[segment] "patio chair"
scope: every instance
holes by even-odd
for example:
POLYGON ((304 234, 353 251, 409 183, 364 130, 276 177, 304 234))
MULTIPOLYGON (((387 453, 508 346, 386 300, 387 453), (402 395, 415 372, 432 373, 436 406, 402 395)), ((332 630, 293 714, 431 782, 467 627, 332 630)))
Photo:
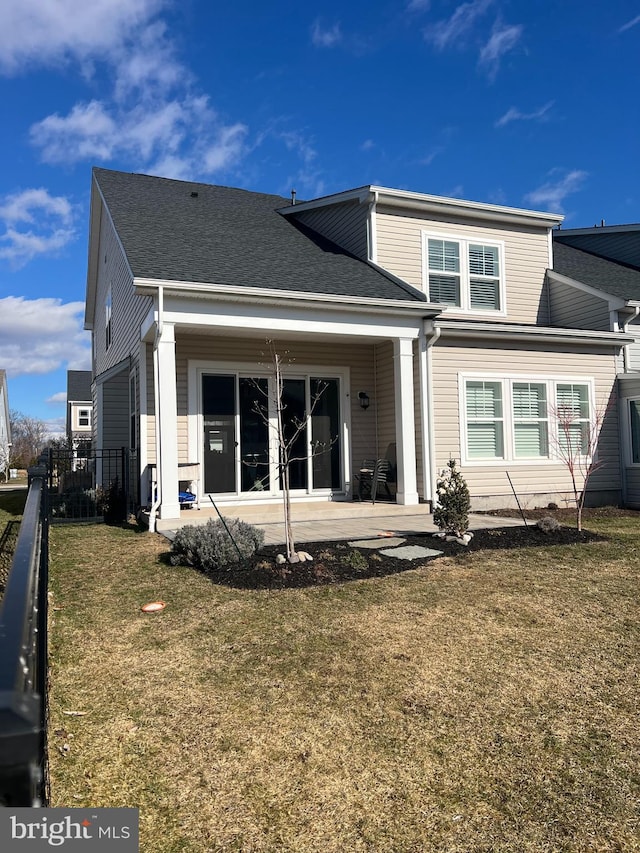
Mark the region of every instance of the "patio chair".
POLYGON ((376 460, 367 459, 363 460, 362 466, 357 474, 358 484, 358 494, 359 500, 369 499, 375 504, 379 488, 384 487, 388 497, 393 497, 388 484, 393 473, 393 467, 388 458, 381 458, 376 460))

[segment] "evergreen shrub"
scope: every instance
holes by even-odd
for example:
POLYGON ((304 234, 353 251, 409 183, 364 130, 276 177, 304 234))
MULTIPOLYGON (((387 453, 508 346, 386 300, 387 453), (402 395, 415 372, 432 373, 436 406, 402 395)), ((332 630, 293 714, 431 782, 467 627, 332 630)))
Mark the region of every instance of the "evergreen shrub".
POLYGON ((461 473, 457 467, 455 459, 450 458, 446 468, 441 471, 436 482, 437 504, 433 514, 435 524, 446 534, 461 537, 466 533, 469 525, 470 497, 468 487, 461 473))
POLYGON ((264 543, 264 531, 237 518, 225 519, 228 531, 220 520, 210 520, 204 525, 188 525, 179 529, 172 543, 172 555, 171 560, 172 564, 185 563, 205 572, 213 572, 229 564, 238 562, 243 558, 249 558, 264 543))

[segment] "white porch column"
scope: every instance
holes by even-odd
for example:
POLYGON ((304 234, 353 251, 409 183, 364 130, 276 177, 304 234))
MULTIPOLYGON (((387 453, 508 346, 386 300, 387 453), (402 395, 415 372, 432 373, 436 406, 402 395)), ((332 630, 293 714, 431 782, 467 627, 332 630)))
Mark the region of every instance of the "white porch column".
POLYGON ((154 369, 156 373, 156 387, 158 395, 158 421, 156 425, 156 438, 157 476, 161 499, 159 517, 163 519, 180 517, 178 470, 177 419, 176 367, 175 352, 175 336, 173 324, 164 323, 161 334, 156 346, 156 356, 154 360, 154 369))
POLYGON ((413 340, 408 338, 399 338, 394 340, 394 374, 397 468, 397 503, 407 505, 419 504, 417 488, 416 467, 413 360, 413 340))

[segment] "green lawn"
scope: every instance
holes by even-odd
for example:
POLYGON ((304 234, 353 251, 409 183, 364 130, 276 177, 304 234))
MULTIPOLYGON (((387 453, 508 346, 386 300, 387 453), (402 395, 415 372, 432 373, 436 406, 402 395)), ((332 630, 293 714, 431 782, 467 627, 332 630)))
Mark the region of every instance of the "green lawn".
POLYGON ((139 806, 142 853, 181 851, 296 851, 300 853, 476 851, 640 851, 640 617, 638 607, 640 520, 635 514, 587 514, 585 525, 607 539, 583 545, 469 553, 389 577, 300 590, 242 591, 214 585, 191 569, 171 567, 160 559, 167 548, 162 538, 128 529, 73 525, 52 528, 51 749, 52 806, 139 806), (161 614, 144 615, 139 606, 160 598, 168 604, 161 614))

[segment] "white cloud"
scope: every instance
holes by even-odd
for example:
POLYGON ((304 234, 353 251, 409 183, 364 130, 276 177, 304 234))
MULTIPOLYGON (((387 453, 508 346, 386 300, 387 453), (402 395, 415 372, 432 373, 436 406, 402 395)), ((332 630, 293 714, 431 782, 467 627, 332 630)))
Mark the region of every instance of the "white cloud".
POLYGON ((44 188, 34 188, 6 196, 0 200, 0 221, 4 226, 4 231, 0 235, 0 259, 7 261, 15 269, 22 267, 36 256, 56 253, 75 238, 75 231, 73 225, 73 208, 68 199, 62 196, 52 196, 44 188))
POLYGON ((429 10, 431 4, 431 0, 410 0, 407 4, 406 8, 408 12, 420 12, 429 10))
POLYGON ((494 0, 471 0, 458 6, 450 18, 438 22, 424 31, 424 36, 427 41, 433 43, 440 51, 450 46, 458 46, 464 41, 476 22, 488 9, 494 0))
POLYGON ((84 313, 84 302, 63 303, 61 299, 51 298, 27 299, 23 297, 9 296, 0 299, 0 362, 11 376, 31 374, 48 374, 65 365, 70 369, 90 369, 90 335, 82 329, 84 313))
POLYGON ((522 25, 503 25, 496 22, 493 28, 491 36, 480 52, 479 64, 487 69, 490 77, 495 77, 499 69, 500 62, 503 56, 514 48, 520 39, 523 31, 522 25))
POLYGON ((9 73, 21 72, 25 67, 50 65, 71 59, 82 61, 90 58, 105 57, 129 38, 131 32, 152 19, 166 4, 165 0, 58 0, 3 0, 0 4, 0 70, 9 73))
POLYGON ((525 195, 525 201, 532 206, 558 212, 563 212, 563 204, 566 197, 580 190, 589 173, 579 170, 572 170, 561 176, 561 170, 555 169, 549 173, 550 180, 534 190, 525 195))
POLYGON ((623 25, 618 29, 618 32, 621 33, 626 31, 639 24, 640 24, 640 14, 623 25))
POLYGON ((33 125, 30 130, 32 143, 41 150, 42 160, 54 164, 66 164, 84 160, 108 161, 117 156, 129 157, 152 172, 170 177, 187 178, 218 173, 234 166, 243 154, 247 127, 240 123, 225 125, 209 106, 207 97, 186 96, 181 99, 161 100, 152 105, 112 106, 96 101, 76 105, 67 116, 52 115, 33 125))
POLYGON ((328 28, 323 28, 319 20, 315 20, 311 29, 311 39, 314 46, 326 48, 336 46, 342 39, 342 34, 339 22, 328 28))
POLYGON ((66 391, 60 391, 46 399, 45 403, 52 405, 56 405, 65 404, 67 401, 67 395, 66 391))
POLYGON ((514 107, 512 107, 499 119, 495 123, 494 127, 502 127, 513 121, 545 121, 548 117, 548 113, 556 101, 549 101, 537 110, 530 113, 525 113, 514 107))

